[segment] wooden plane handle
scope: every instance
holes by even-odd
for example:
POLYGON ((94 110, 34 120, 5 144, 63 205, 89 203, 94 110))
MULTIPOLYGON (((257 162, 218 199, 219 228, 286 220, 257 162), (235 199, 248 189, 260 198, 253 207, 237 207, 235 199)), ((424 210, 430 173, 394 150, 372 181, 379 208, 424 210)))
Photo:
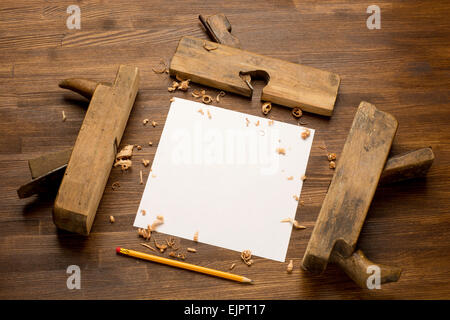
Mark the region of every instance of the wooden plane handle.
POLYGON ((367 258, 361 250, 356 250, 353 254, 346 258, 338 254, 333 252, 330 261, 337 264, 356 284, 362 288, 368 288, 367 280, 376 271, 370 268, 372 266, 378 267, 380 271, 380 284, 399 281, 402 270, 401 268, 377 264, 374 263, 367 258))
POLYGON ((71 79, 65 79, 63 80, 59 83, 59 87, 66 89, 68 89, 77 93, 78 93, 88 99, 91 99, 97 86, 101 84, 108 86, 112 85, 109 83, 100 82, 92 80, 80 78, 69 78, 71 79))
POLYGON ((227 17, 223 14, 216 14, 206 18, 199 14, 199 19, 205 28, 205 29, 212 41, 229 46, 237 48, 241 48, 239 39, 231 34, 232 27, 227 17))

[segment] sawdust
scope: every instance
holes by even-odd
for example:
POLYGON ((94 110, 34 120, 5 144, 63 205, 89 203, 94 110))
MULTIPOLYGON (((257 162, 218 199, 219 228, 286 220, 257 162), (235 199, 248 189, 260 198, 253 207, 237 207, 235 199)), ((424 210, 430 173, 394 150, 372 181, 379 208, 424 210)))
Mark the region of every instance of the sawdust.
POLYGON ((272 106, 271 102, 266 102, 262 104, 261 109, 263 114, 266 115, 271 111, 272 107, 272 106))

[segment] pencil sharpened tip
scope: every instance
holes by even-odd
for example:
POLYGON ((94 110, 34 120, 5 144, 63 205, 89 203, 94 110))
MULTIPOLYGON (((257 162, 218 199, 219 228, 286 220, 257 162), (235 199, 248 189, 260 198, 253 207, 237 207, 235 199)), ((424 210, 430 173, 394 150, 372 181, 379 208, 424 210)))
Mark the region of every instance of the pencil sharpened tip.
POLYGON ((254 283, 253 280, 249 279, 250 278, 243 277, 243 278, 242 282, 247 283, 253 284, 254 283))

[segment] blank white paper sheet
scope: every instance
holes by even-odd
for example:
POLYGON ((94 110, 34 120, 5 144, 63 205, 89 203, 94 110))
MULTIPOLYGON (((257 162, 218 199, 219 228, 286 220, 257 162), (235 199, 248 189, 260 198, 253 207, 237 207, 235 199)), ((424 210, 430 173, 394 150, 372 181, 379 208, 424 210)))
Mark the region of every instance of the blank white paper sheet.
POLYGON ((157 228, 158 232, 192 240, 196 231, 200 242, 240 252, 249 250, 256 256, 284 262, 292 230, 292 224, 279 222, 287 217, 294 220, 302 187, 302 177, 305 173, 315 130, 310 129, 310 137, 302 140, 301 133, 307 128, 199 103, 177 98, 172 102, 134 223, 135 227, 146 228, 154 222, 159 215, 164 216, 164 223, 157 228))

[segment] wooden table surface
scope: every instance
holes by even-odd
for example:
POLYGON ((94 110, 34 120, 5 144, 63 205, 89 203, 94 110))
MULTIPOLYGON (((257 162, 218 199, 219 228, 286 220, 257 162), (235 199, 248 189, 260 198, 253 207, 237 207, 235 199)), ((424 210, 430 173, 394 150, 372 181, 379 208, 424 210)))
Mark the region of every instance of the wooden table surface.
MULTIPOLYGON (((179 1, 50 1, 2 0, 0 7, 0 298, 63 299, 413 299, 450 299, 450 26, 448 1, 277 1, 194 1, 189 4, 179 1), (140 144, 144 148, 133 157, 138 161, 143 158, 153 160, 169 107, 169 77, 151 72, 161 59, 169 61, 181 36, 188 35, 208 39, 197 17, 199 13, 207 15, 221 12, 227 15, 244 49, 258 53, 335 72, 342 78, 334 114, 330 119, 306 113, 301 120, 317 130, 301 198, 306 204, 297 210, 297 219, 308 228, 303 231, 293 231, 287 255, 295 264, 293 274, 286 274, 286 264, 257 258, 253 266, 248 267, 241 262, 239 253, 198 243, 198 253, 189 255, 188 262, 224 270, 236 262, 235 271, 256 280, 255 285, 245 285, 116 255, 116 245, 143 250, 132 224, 144 187, 139 184, 139 166, 124 174, 117 168, 113 168, 89 238, 57 230, 52 221, 53 195, 18 200, 16 189, 30 179, 27 159, 73 146, 89 102, 75 94, 58 88, 58 81, 70 77, 83 77, 112 82, 119 64, 137 65, 141 71, 140 89, 121 144, 140 144), (437 156, 428 177, 378 188, 359 240, 359 247, 375 262, 404 267, 400 282, 383 285, 381 290, 360 289, 337 267, 330 265, 323 275, 315 276, 301 270, 299 266, 332 175, 322 145, 339 156, 358 104, 364 99, 398 118, 399 126, 392 150, 394 154, 430 145, 437 156), (67 30, 67 6, 76 3, 81 7, 81 30, 67 30), (367 7, 376 3, 381 9, 381 30, 370 30, 366 27, 367 7), (81 269, 81 290, 69 290, 66 285, 68 265, 78 265, 81 269), (141 125, 144 118, 158 121, 157 128, 141 125), (113 192, 110 184, 119 180, 121 188, 113 192), (109 224, 109 215, 115 216, 117 222, 109 224), (68 120, 62 121, 62 109, 68 120)), ((228 93, 218 106, 261 116, 259 96, 264 83, 257 80, 254 98, 248 99, 228 93)), ((296 124, 288 109, 277 106, 269 113, 272 119, 296 124)), ((191 99, 190 93, 176 92, 175 96, 191 99)), ((193 246, 190 240, 180 240, 183 247, 193 246)), ((156 234, 157 239, 165 239, 166 235, 156 234)), ((147 178, 149 167, 143 173, 147 178)))

